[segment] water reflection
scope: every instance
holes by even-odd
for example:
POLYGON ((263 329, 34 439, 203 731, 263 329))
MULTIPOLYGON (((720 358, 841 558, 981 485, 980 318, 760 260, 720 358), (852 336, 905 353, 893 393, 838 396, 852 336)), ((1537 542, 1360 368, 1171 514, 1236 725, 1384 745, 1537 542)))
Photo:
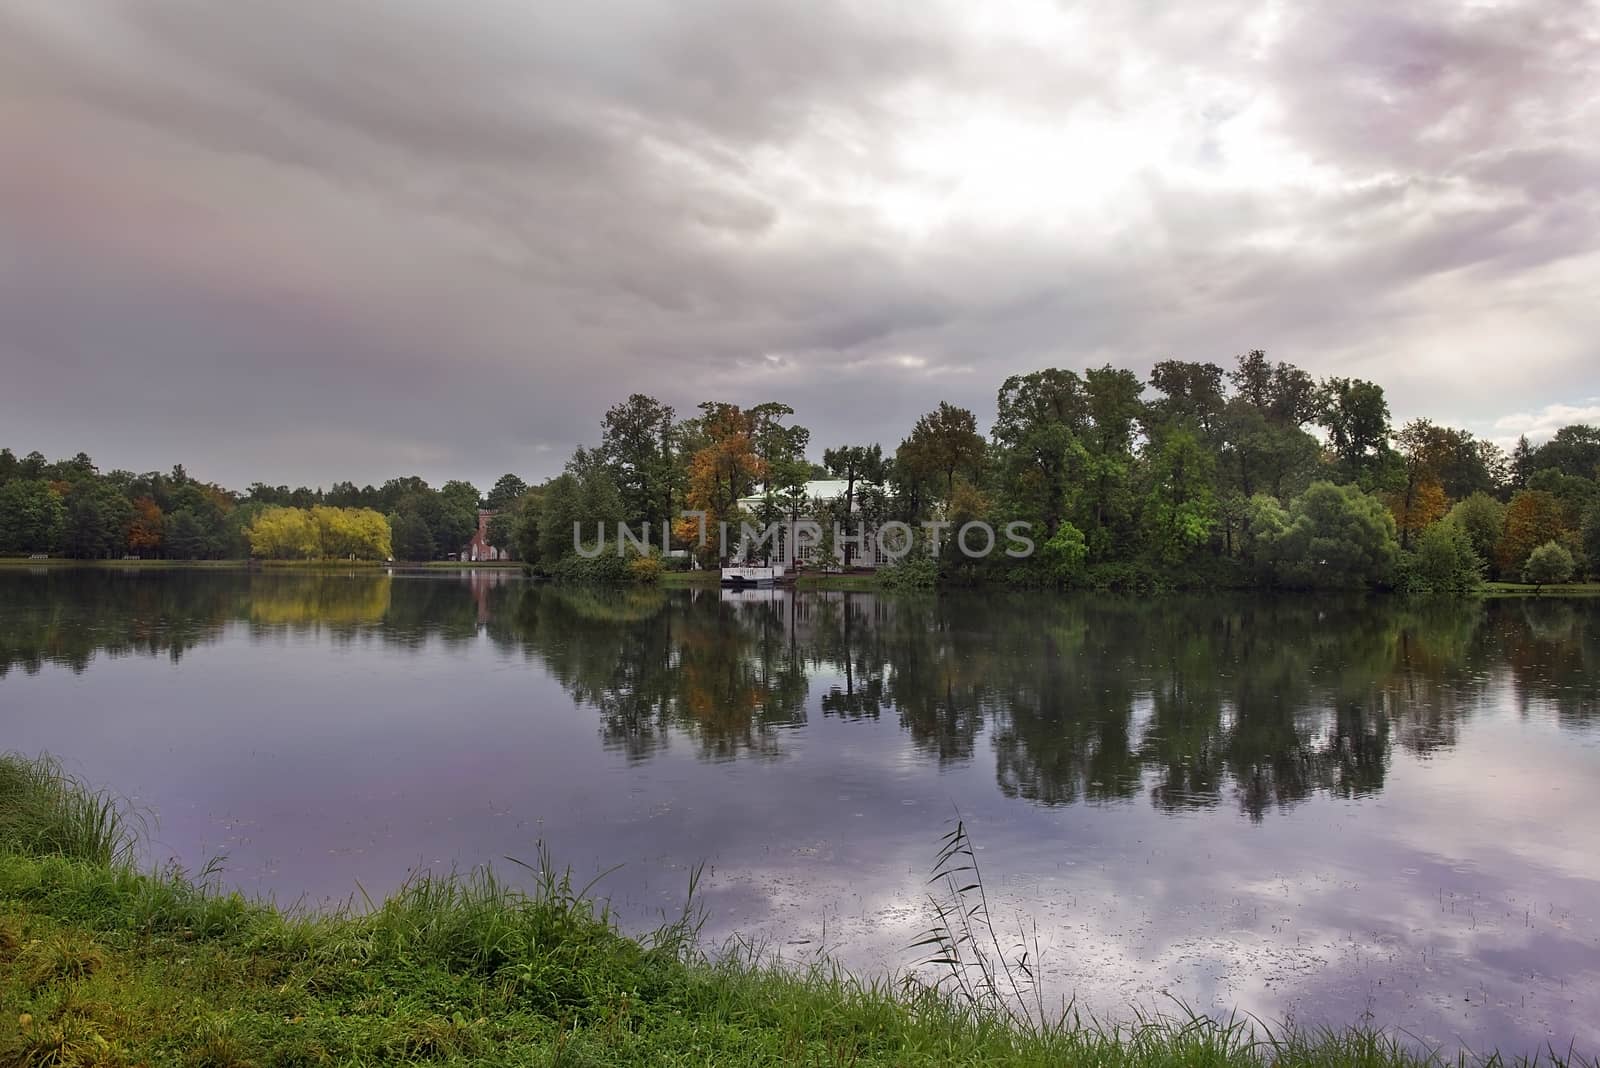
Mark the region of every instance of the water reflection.
POLYGON ((927 865, 955 805, 982 846, 996 911, 1038 922, 1047 988, 1101 1014, 1170 1007, 1169 994, 1199 1008, 1342 1025, 1361 1017, 1445 1044, 1600 1049, 1591 1007, 1600 1001, 1600 846, 1590 814, 1600 801, 1600 600, 1476 602, 1251 598, 1129 599, 989 595, 934 598, 549 589, 504 573, 0 570, 0 746, 59 752, 84 776, 126 792, 160 816, 150 855, 196 868, 224 852, 230 881, 250 892, 321 901, 389 890, 410 870, 530 856, 541 839, 585 876, 622 864, 603 884, 623 922, 647 927, 681 903, 687 868, 705 861, 709 935, 820 941, 849 968, 897 968, 926 923, 927 865))
POLYGON ((1569 729, 1592 725, 1600 702, 1600 602, 1537 600, 1490 602, 1235 597, 1132 599, 987 595, 889 599, 871 595, 573 590, 538 586, 496 571, 399 578, 384 573, 134 572, 84 569, 0 575, 0 676, 56 663, 81 673, 96 655, 182 657, 237 627, 259 640, 283 632, 406 647, 437 643, 446 651, 480 639, 538 662, 580 705, 598 712, 603 744, 642 762, 681 741, 709 760, 781 756, 786 734, 814 713, 848 722, 893 717, 922 758, 939 766, 966 764, 991 754, 1001 794, 1043 806, 1148 800, 1172 813, 1232 804, 1254 819, 1318 793, 1354 799, 1382 790, 1395 746, 1420 756, 1455 744, 1461 724, 1485 706, 1486 695, 1507 681, 1519 716, 1547 710, 1569 729))

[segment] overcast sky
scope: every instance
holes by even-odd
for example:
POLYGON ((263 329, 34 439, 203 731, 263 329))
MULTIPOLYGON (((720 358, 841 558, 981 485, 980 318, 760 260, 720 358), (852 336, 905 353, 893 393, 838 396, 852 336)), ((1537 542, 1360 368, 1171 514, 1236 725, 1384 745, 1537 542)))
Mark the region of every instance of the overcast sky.
POLYGON ((1163 357, 1224 362, 1255 346, 1313 371, 1371 378, 1386 386, 1396 421, 1422 414, 1504 440, 1600 414, 1600 0, 1240 2, 860 2, 429 0, 254 3, 39 0, 0 8, 0 445, 142 470, 179 463, 221 483, 372 481, 403 472, 488 483, 506 469, 534 479, 556 472, 574 444, 597 442, 603 409, 638 390, 690 411, 700 399, 792 403, 815 444, 898 439, 941 398, 974 408, 986 431, 1000 380, 1012 372, 1113 363, 1143 373, 1163 357))

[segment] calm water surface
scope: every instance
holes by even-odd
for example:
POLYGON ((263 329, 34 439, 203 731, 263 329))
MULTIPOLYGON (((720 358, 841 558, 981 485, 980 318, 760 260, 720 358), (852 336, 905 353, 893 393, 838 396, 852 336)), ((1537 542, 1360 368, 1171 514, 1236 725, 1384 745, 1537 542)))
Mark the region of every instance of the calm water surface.
POLYGON ((709 938, 741 933, 799 960, 823 951, 858 969, 901 969, 930 920, 927 878, 941 835, 958 809, 977 842, 998 917, 1038 924, 1049 993, 1110 1017, 1173 1004, 1338 1025, 1364 1020, 1443 1046, 1600 1050, 1600 600, 1415 603, 1254 597, 1140 600, 987 594, 906 600, 854 595, 578 592, 539 587, 502 573, 404 575, 26 570, 0 569, 0 749, 50 752, 157 813, 150 859, 196 866, 221 853, 234 884, 285 901, 377 896, 417 870, 532 857, 540 840, 584 876, 621 863, 599 886, 631 928, 681 907, 690 867, 704 861, 709 938))

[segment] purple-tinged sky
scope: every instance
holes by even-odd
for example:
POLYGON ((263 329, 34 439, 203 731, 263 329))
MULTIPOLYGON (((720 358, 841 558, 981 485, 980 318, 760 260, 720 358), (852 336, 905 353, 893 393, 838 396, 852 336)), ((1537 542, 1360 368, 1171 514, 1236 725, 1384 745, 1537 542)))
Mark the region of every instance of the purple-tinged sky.
POLYGON ((637 390, 690 410, 701 399, 790 402, 817 444, 898 439, 940 398, 975 408, 987 429, 999 381, 1015 371, 1112 363, 1142 372, 1164 357, 1224 362, 1255 346, 1313 371, 1371 378, 1386 386, 1397 421, 1423 414, 1502 440, 1600 416, 1600 2, 1586 0, 1252 3, 805 3, 723 0, 558 4, 521 0, 238 3, 49 0, 0 9, 0 445, 142 470, 180 463, 222 483, 372 481, 403 472, 487 483, 507 469, 533 479, 556 472, 575 443, 596 441, 603 408, 637 390))

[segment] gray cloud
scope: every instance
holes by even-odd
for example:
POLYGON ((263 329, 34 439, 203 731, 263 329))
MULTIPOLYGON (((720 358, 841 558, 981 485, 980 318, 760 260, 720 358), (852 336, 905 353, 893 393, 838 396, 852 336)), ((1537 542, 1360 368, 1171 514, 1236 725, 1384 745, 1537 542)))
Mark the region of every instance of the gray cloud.
POLYGON ((604 406, 640 389, 687 409, 707 398, 790 401, 821 443, 876 437, 891 445, 941 397, 989 414, 1000 378, 1039 366, 1116 363, 1142 371, 1165 356, 1223 361, 1257 345, 1316 372, 1371 376, 1387 385, 1398 417, 1424 413, 1492 434, 1505 414, 1579 402, 1597 393, 1600 163, 1583 136, 1600 113, 1600 4, 1584 2, 1137 5, 889 6, 620 2, 605 7, 397 0, 339 5, 63 2, 0 13, 0 347, 2 443, 141 468, 177 463, 224 482, 370 480, 413 469, 431 478, 551 474, 574 442, 594 440, 604 406))

